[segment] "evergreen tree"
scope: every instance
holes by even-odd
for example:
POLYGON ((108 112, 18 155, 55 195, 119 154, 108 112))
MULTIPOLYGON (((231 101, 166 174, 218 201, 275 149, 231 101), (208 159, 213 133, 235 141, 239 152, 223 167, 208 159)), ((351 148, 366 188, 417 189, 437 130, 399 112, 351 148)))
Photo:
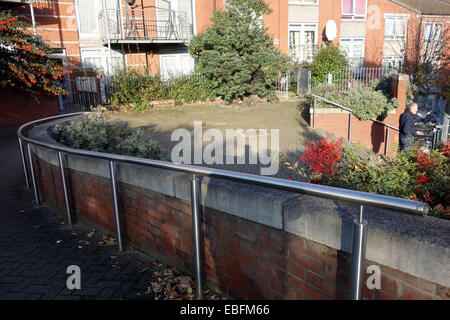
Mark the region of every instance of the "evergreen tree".
POLYGON ((273 40, 267 33, 261 22, 261 16, 270 14, 270 10, 263 0, 229 0, 226 9, 214 12, 212 19, 212 25, 203 33, 193 38, 189 46, 189 52, 198 62, 198 71, 211 81, 211 86, 218 96, 223 97, 227 102, 231 102, 234 98, 242 98, 251 94, 255 94, 261 97, 266 97, 270 100, 276 99, 274 83, 280 72, 286 72, 288 68, 288 59, 273 46, 273 40))

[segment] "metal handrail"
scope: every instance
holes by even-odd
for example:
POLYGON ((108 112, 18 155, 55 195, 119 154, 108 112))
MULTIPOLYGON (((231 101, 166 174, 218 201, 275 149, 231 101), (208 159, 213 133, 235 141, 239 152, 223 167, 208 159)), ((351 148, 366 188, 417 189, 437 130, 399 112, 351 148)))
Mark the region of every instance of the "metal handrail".
MULTIPOLYGON (((302 193, 336 200, 354 202, 360 205, 360 221, 362 221, 363 206, 371 206, 418 215, 422 215, 428 212, 428 204, 416 201, 332 187, 282 179, 204 167, 174 163, 165 161, 139 158, 72 148, 58 144, 49 143, 29 138, 24 134, 24 130, 45 122, 59 119, 88 114, 90 112, 77 112, 79 113, 65 114, 36 120, 22 125, 17 131, 24 172, 28 186, 28 174, 22 142, 26 142, 28 154, 28 161, 30 169, 36 203, 39 204, 39 199, 31 152, 31 144, 57 151, 66 205, 66 209, 69 221, 71 221, 69 200, 66 183, 63 157, 67 154, 89 157, 108 161, 111 181, 117 237, 120 251, 122 247, 122 243, 117 195, 117 180, 115 166, 117 162, 134 164, 176 171, 191 174, 191 200, 194 238, 196 275, 197 279, 198 297, 202 297, 203 293, 201 289, 203 284, 202 275, 200 241, 199 193, 198 176, 206 176, 273 188, 283 190, 302 193)), ((362 278, 361 269, 363 265, 364 255, 364 250, 359 250, 352 259, 356 265, 356 270, 351 273, 358 276, 352 277, 352 288, 356 288, 352 295, 356 299, 360 299, 360 289, 362 278)), ((359 248, 363 244, 362 240, 353 239, 358 242, 359 248)))
MULTIPOLYGON (((310 94, 314 98, 313 105, 313 128, 316 128, 316 99, 319 99, 324 101, 327 103, 335 106, 345 110, 349 112, 349 122, 348 141, 351 142, 351 138, 352 118, 353 113, 352 109, 348 108, 337 103, 331 101, 327 99, 314 94, 310 94)), ((370 120, 385 126, 386 128, 386 132, 385 155, 387 155, 388 154, 390 130, 391 129, 398 131, 399 131, 399 128, 393 126, 381 121, 372 118, 368 120, 370 120)))

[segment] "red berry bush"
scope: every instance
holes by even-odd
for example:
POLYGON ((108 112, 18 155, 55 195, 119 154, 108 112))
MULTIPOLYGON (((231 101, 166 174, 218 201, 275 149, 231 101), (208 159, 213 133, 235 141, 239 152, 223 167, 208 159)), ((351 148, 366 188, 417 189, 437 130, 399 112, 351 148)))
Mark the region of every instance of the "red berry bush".
POLYGON ((362 151, 353 145, 344 147, 341 139, 334 141, 328 137, 322 140, 308 143, 304 155, 300 157, 298 161, 293 164, 285 161, 285 166, 290 175, 289 179, 293 179, 343 188, 416 200, 428 203, 431 209, 431 214, 438 217, 450 219, 450 145, 449 141, 442 147, 430 152, 424 152, 417 146, 410 147, 406 152, 400 152, 396 158, 385 157, 371 152, 362 151))
POLYGON ((45 44, 33 35, 29 29, 31 25, 22 17, 14 16, 8 11, 0 11, 0 86, 17 88, 30 94, 36 98, 41 94, 47 94, 56 95, 67 94, 69 93, 57 84, 58 81, 64 81, 67 70, 60 65, 57 61, 49 57, 50 51, 50 47, 45 44))

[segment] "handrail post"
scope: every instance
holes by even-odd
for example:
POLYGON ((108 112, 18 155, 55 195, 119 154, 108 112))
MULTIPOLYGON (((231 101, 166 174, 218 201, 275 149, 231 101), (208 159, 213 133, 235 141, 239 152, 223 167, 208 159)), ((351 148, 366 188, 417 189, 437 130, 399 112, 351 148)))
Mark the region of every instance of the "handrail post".
POLYGON ((360 212, 359 219, 354 219, 353 224, 352 247, 351 270, 351 285, 350 300, 362 300, 362 295, 363 282, 364 268, 365 256, 367 237, 367 221, 363 220, 363 216, 364 206, 360 204, 360 212))
POLYGON ((316 99, 314 96, 313 100, 314 98, 313 103, 313 128, 316 128, 316 99))
POLYGON ((69 227, 72 228, 72 220, 71 216, 69 200, 67 186, 66 176, 64 163, 63 154, 59 150, 58 155, 58 159, 60 171, 62 185, 65 204, 67 217, 68 221, 69 227))
POLYGON ((390 128, 388 127, 386 127, 386 136, 385 149, 385 153, 386 157, 388 155, 389 147, 389 140, 390 128))
POLYGON ((194 252, 195 275, 196 279, 196 300, 204 300, 203 283, 203 264, 201 244, 201 232, 200 209, 199 197, 200 187, 199 181, 194 174, 190 182, 191 199, 192 217, 193 236, 194 252))
POLYGON ((352 127, 352 112, 350 112, 349 115, 349 122, 348 137, 348 142, 351 143, 351 139, 352 127))
POLYGON ((109 167, 111 183, 112 196, 114 211, 114 215, 116 227, 116 232, 117 240, 120 252, 121 251, 123 251, 123 246, 121 233, 120 220, 119 214, 118 199, 117 184, 116 177, 115 162, 111 160, 109 162, 109 167))
POLYGON ((33 187, 34 194, 35 198, 36 205, 39 205, 40 201, 39 202, 39 197, 37 187, 36 179, 35 175, 33 162, 32 158, 31 147, 31 146, 28 142, 27 147, 29 161, 29 165, 32 179, 33 187))
POLYGON ((30 189, 30 185, 28 175, 25 157, 22 140, 21 138, 18 138, 19 145, 21 157, 22 165, 24 172, 25 179, 27 188, 30 189))

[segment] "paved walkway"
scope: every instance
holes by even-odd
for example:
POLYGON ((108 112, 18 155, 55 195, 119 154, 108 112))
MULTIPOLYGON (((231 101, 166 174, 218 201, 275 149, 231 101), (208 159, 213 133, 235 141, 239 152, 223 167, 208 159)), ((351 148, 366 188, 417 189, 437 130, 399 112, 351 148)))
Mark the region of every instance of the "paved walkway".
POLYGON ((115 246, 99 245, 104 239, 97 230, 90 238, 92 230, 80 224, 75 225, 73 230, 68 228, 63 218, 45 207, 34 205, 31 192, 26 189, 20 162, 20 156, 14 131, 0 131, 0 299, 153 299, 153 295, 145 294, 153 272, 162 267, 152 263, 151 259, 136 251, 129 250, 120 254, 115 246), (81 290, 68 290, 65 282, 69 276, 66 272, 68 265, 78 265, 81 270, 81 290))

